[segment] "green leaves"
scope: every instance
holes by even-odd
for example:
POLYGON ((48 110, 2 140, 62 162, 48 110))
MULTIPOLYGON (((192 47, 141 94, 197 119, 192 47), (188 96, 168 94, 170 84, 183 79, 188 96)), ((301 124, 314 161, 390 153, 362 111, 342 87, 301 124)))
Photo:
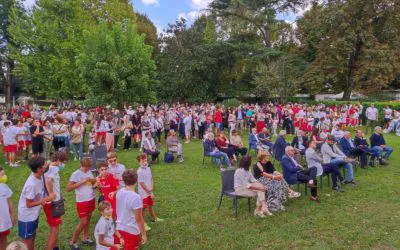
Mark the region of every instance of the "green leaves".
POLYGON ((86 81, 93 94, 108 103, 120 106, 125 102, 152 103, 156 101, 155 94, 151 89, 151 85, 155 84, 156 68, 154 62, 151 58, 152 54, 152 47, 144 44, 144 35, 139 35, 136 31, 134 26, 129 21, 125 29, 121 23, 114 23, 111 28, 108 28, 106 22, 102 21, 97 29, 84 32, 84 36, 85 44, 78 65, 81 71, 81 75, 86 81))

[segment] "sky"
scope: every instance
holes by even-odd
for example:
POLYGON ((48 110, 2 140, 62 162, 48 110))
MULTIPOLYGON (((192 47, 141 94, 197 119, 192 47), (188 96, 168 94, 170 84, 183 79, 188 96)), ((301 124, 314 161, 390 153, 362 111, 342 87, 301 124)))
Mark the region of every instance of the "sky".
MULTIPOLYGON (((157 28, 158 32, 161 33, 168 25, 168 23, 174 23, 178 19, 182 17, 186 19, 190 25, 199 15, 200 15, 212 0, 131 0, 132 5, 133 4, 135 11, 147 15, 152 21, 157 28)), ((302 15, 303 11, 301 9, 300 12, 296 14, 292 13, 288 14, 282 14, 278 15, 278 19, 285 20, 290 23, 294 23, 296 16, 302 15)), ((25 5, 28 7, 32 6, 36 0, 25 0, 25 5)))

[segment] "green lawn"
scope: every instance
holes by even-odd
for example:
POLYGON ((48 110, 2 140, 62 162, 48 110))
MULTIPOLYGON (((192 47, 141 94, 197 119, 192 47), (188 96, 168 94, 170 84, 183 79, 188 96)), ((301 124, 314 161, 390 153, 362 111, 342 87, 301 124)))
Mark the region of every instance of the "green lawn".
MULTIPOLYGON (((151 224, 152 230, 148 232, 149 243, 142 249, 312 249, 400 249, 400 196, 398 189, 400 174, 399 152, 400 148, 399 138, 392 135, 386 135, 386 140, 395 150, 390 161, 390 166, 366 170, 358 169, 355 174, 358 185, 356 187, 346 186, 344 193, 332 193, 325 178, 323 191, 320 192, 321 204, 309 202, 308 197, 303 196, 296 200, 291 200, 286 204, 287 212, 275 213, 273 217, 257 218, 247 212, 247 200, 239 200, 239 214, 237 218, 233 217, 232 202, 229 198, 224 199, 221 210, 217 212, 217 202, 221 186, 219 169, 207 159, 204 168, 202 164, 202 145, 198 140, 189 145, 184 145, 185 164, 165 164, 162 160, 151 168, 155 179, 156 211, 159 217, 167 219, 163 223, 151 224)), ((66 193, 65 187, 71 173, 79 167, 78 163, 71 161, 61 174, 63 194, 66 200, 66 214, 63 218, 59 240, 61 249, 68 249, 68 243, 77 220, 74 193, 66 193)), ((13 200, 16 208, 22 187, 30 172, 25 165, 17 169, 5 168, 9 179, 8 184, 14 193, 13 200)), ((47 237, 48 228, 42 211, 36 245, 36 249, 44 249, 47 237)), ((122 152, 118 154, 120 160, 127 168, 137 168, 136 156, 139 152, 135 150, 130 152, 122 152)), ((14 227, 8 241, 17 240, 17 227, 14 227)), ((91 235, 98 218, 97 210, 92 220, 91 235)), ((247 144, 247 134, 244 138, 247 144)))

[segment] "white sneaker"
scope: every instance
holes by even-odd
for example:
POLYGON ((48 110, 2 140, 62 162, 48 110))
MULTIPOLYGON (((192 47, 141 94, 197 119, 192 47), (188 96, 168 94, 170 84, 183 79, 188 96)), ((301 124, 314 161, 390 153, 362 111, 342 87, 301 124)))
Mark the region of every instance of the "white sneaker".
POLYGON ((77 161, 77 159, 78 158, 74 157, 74 161, 77 161))
POLYGON ((266 217, 262 211, 257 211, 257 208, 254 212, 254 215, 259 217, 264 218, 266 217))

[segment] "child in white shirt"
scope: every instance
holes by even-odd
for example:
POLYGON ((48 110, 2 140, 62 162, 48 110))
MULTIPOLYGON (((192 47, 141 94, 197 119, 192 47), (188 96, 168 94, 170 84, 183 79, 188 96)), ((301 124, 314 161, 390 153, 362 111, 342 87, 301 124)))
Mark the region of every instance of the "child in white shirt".
POLYGON ((98 206, 98 210, 101 216, 95 227, 94 235, 96 240, 96 250, 111 250, 111 249, 115 250, 123 249, 124 242, 122 237, 120 233, 115 230, 114 222, 112 218, 113 210, 111 203, 108 201, 101 201, 98 206), (119 244, 115 244, 114 239, 114 235, 119 238, 119 244))
POLYGON ((38 227, 39 219, 39 215, 41 206, 54 199, 53 195, 43 198, 44 194, 43 181, 43 176, 47 169, 48 165, 44 157, 39 156, 35 156, 29 160, 28 165, 31 169, 32 173, 28 178, 22 190, 18 205, 18 230, 19 236, 28 248, 30 250, 34 250, 36 231, 38 227))
MULTIPOLYGON (((148 166, 147 154, 143 153, 137 157, 139 163, 138 176, 138 192, 142 199, 143 206, 143 210, 148 209, 152 222, 161 222, 165 220, 157 218, 153 208, 154 202, 155 197, 153 192, 154 184, 151 170, 148 166)), ((145 227, 146 231, 151 229, 145 222, 145 227)))
POLYGON ((6 183, 7 181, 7 177, 2 167, 0 167, 0 249, 6 249, 7 245, 7 236, 10 234, 10 230, 15 223, 14 211, 12 204, 11 197, 13 193, 6 183))
POLYGON ((117 225, 117 229, 120 233, 123 239, 124 245, 124 249, 138 249, 139 245, 139 235, 142 234, 142 244, 145 244, 147 241, 147 237, 146 232, 144 229, 144 225, 142 207, 142 200, 140 196, 135 192, 135 186, 137 182, 138 175, 134 169, 126 169, 123 174, 123 179, 125 187, 121 189, 117 192, 116 198, 117 210, 117 219, 116 223, 117 225))
POLYGON ((90 222, 93 212, 95 208, 95 191, 94 191, 96 180, 93 175, 91 171, 92 163, 92 159, 89 157, 87 157, 82 159, 80 163, 81 167, 72 174, 69 180, 67 187, 68 192, 75 190, 76 198, 76 207, 79 219, 79 224, 75 228, 73 235, 70 242, 71 249, 79 249, 77 242, 79 236, 83 231, 83 239, 82 244, 89 245, 93 245, 96 243, 87 237, 89 237, 90 222))

